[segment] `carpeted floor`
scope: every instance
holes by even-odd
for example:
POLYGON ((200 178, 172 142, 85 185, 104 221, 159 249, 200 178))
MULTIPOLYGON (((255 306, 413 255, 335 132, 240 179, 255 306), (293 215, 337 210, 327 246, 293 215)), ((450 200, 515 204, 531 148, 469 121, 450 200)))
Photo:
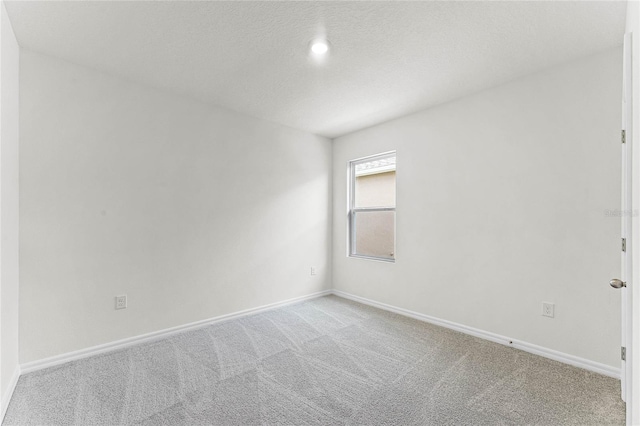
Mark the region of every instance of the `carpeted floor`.
POLYGON ((39 371, 21 376, 3 425, 107 425, 130 424, 159 425, 287 425, 441 425, 564 424, 587 425, 624 424, 624 404, 619 398, 619 381, 514 349, 335 297, 329 296, 217 324, 155 342, 39 371))

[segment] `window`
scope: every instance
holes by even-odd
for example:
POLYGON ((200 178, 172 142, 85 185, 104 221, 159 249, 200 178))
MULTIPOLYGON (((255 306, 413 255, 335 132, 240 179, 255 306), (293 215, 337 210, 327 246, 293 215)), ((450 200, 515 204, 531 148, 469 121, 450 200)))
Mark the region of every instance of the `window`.
POLYGON ((395 262, 395 225, 396 203, 396 152, 386 153, 350 161, 349 170, 349 256, 395 262))

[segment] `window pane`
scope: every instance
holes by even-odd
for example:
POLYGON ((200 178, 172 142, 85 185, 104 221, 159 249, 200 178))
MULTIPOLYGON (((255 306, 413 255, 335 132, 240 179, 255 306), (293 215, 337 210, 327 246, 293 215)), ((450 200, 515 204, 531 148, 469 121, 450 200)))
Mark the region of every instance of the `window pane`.
POLYGON ((392 259, 394 259, 395 221, 395 211, 365 211, 363 212, 354 212, 354 219, 353 223, 354 227, 355 241, 354 254, 392 259))
POLYGON ((354 208, 367 207, 395 207, 395 182, 396 158, 394 153, 392 155, 355 164, 354 201, 354 208))

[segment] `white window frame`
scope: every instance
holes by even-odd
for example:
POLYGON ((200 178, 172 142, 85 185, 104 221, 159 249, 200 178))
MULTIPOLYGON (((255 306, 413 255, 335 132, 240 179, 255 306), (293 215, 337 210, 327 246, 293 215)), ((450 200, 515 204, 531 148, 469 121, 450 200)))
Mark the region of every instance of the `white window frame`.
MULTIPOLYGON (((390 211, 396 212, 396 207, 377 207, 355 208, 355 198, 356 166, 360 164, 392 156, 396 156, 396 150, 386 152, 349 161, 348 166, 348 211, 347 215, 348 229, 348 240, 347 244, 348 250, 348 257, 358 258, 386 262, 391 263, 395 263, 396 257, 396 244, 395 213, 394 216, 394 257, 390 258, 357 254, 355 227, 355 214, 358 212, 367 212, 390 211)), ((396 171, 397 177, 397 166, 391 170, 396 171)))

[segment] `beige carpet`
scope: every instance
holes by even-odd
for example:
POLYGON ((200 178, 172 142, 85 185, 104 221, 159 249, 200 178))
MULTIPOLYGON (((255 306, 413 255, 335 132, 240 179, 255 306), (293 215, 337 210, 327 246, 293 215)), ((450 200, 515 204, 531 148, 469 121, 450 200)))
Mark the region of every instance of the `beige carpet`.
POLYGON ((4 425, 102 425, 135 424, 158 425, 425 425, 503 425, 519 424, 556 425, 587 425, 624 424, 624 406, 619 396, 619 381, 510 348, 335 297, 329 296, 218 324, 156 342, 39 371, 21 377, 5 418, 4 425))

